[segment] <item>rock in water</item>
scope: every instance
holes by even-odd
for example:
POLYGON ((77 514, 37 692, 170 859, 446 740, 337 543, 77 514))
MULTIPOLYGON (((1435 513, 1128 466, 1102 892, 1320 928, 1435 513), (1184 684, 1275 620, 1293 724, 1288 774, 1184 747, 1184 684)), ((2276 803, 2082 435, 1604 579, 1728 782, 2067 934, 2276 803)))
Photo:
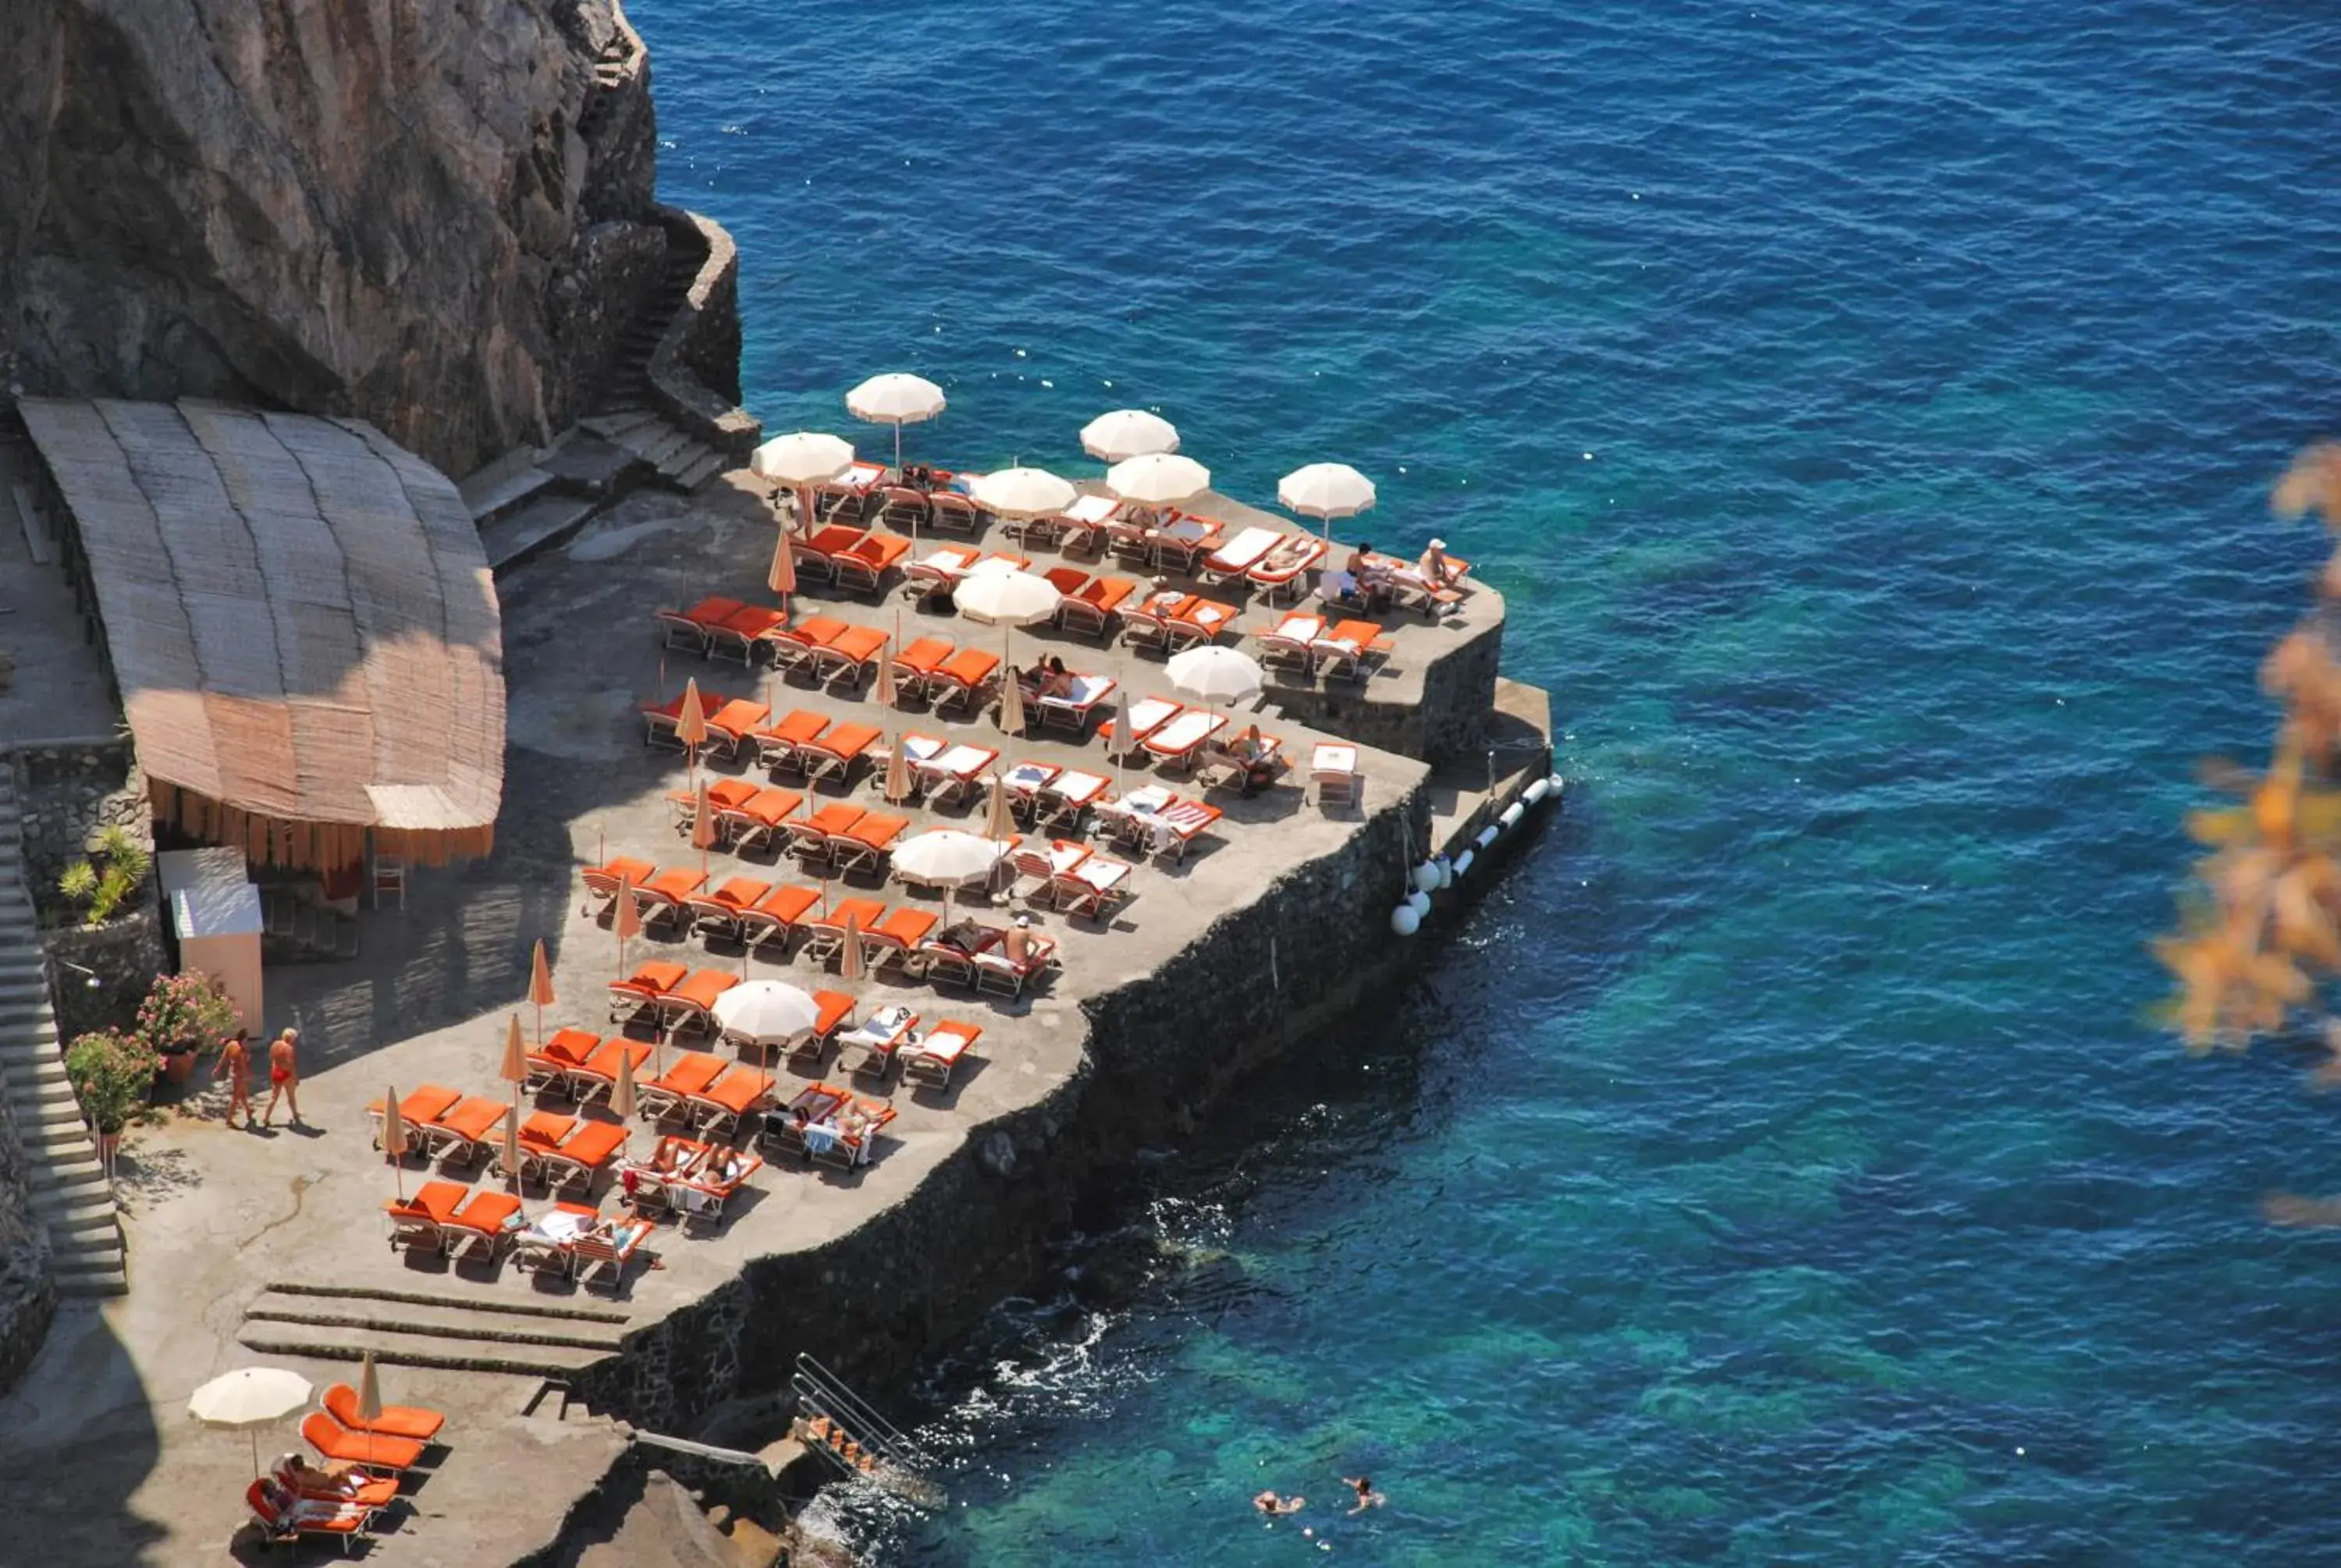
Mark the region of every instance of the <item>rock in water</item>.
POLYGON ((150 398, 202 395, 367 418, 446 471, 460 474, 518 443, 543 441, 583 412, 613 345, 664 281, 668 241, 652 209, 655 149, 647 58, 614 0, 383 0, 361 6, 285 0, 15 0, 0 65, 0 391, 150 398))

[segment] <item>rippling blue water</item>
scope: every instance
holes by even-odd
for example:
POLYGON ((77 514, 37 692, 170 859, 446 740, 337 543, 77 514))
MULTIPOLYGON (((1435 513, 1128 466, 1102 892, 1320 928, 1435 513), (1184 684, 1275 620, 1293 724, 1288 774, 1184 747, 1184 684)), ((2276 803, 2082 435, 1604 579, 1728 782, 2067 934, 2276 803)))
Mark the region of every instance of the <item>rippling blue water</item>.
POLYGON ((2302 440, 2332 428, 2341 250, 2332 14, 2303 5, 1530 4, 781 5, 633 0, 655 55, 667 192, 729 223, 743 246, 749 401, 772 426, 840 427, 842 390, 878 369, 919 369, 950 388, 951 412, 910 439, 939 461, 1077 462, 1072 432, 1110 405, 1159 405, 1231 490, 1260 499, 1299 461, 1350 460, 1381 483, 1370 532, 1411 550, 1439 532, 1510 597, 1508 667, 1555 693, 1569 811, 1387 1025, 1324 1042, 1182 1166, 1144 1218, 1200 1261, 1134 1315, 1041 1306, 1005 1316, 933 1434, 962 1446, 947 1518, 852 1521, 903 1563, 1368 1563, 2294 1564, 2336 1558, 2341 1241, 2263 1228, 2253 1205, 2271 1186, 2341 1190, 2334 1121, 2280 1057, 2191 1063, 2138 1017, 2159 987, 2141 944, 2165 920, 2191 758, 2265 737, 2250 680, 2319 545, 2265 515, 2263 485, 2302 440), (1315 1538, 1247 1515, 1260 1485, 1308 1492, 1315 1538), (1339 1477, 1369 1468, 1391 1502, 1361 1521, 1332 1515, 1339 1477))

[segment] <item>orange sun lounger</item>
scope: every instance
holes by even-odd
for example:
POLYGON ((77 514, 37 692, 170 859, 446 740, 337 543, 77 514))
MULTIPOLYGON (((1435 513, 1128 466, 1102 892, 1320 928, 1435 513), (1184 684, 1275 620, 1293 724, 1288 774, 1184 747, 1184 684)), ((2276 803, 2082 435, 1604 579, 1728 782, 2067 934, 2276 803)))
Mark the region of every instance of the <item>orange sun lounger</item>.
POLYGON ((1330 545, 1322 539, 1304 533, 1286 534, 1264 555, 1246 570, 1244 576, 1253 584, 1265 590, 1268 601, 1273 604, 1289 590, 1296 596, 1306 573, 1330 553, 1330 545))
MULTIPOLYGON (((463 1098, 460 1091, 426 1083, 400 1099, 400 1114, 409 1132, 409 1150, 423 1146, 421 1129, 452 1108, 463 1098)), ((373 1125, 373 1146, 382 1147, 381 1128, 384 1101, 376 1099, 367 1106, 367 1114, 373 1125)))
POLYGON ((726 991, 741 983, 741 977, 725 969, 700 968, 692 971, 682 983, 662 994, 657 1000, 661 1027, 672 1034, 686 1027, 696 1028, 711 1027, 711 1010, 719 997, 726 991))
POLYGON ((702 1136, 730 1136, 743 1116, 761 1109, 771 1095, 775 1080, 770 1073, 742 1064, 734 1064, 702 1092, 685 1097, 685 1111, 690 1124, 702 1136))
POLYGON ((682 1051, 664 1073, 638 1086, 638 1108, 643 1118, 656 1123, 683 1113, 688 1097, 706 1090, 731 1064, 725 1059, 702 1051, 682 1051))
POLYGON ((440 1251, 444 1245, 443 1229, 456 1209, 470 1194, 470 1190, 459 1184, 442 1179, 423 1182, 409 1198, 384 1200, 383 1207, 390 1226, 389 1245, 394 1252, 400 1246, 418 1247, 425 1251, 440 1251))
POLYGON ((1109 633, 1123 602, 1138 590, 1138 583, 1127 579, 1101 576, 1085 582, 1081 589, 1061 598, 1057 613, 1058 623, 1068 630, 1103 638, 1109 633))
POLYGON ((882 922, 887 908, 882 900, 867 898, 852 898, 838 901, 823 915, 804 923, 810 938, 805 951, 818 962, 825 964, 842 951, 845 926, 851 920, 858 929, 866 930, 882 922))
POLYGON ((798 571, 826 581, 835 581, 835 556, 862 537, 862 530, 843 524, 832 523, 817 528, 809 535, 792 539, 791 544, 792 554, 798 571))
POLYGON ((510 1109, 502 1100, 468 1096, 445 1113, 419 1126, 430 1156, 442 1161, 459 1160, 466 1165, 476 1162, 498 1131, 510 1109))
POLYGON ((449 1217, 443 1227, 448 1256, 455 1260, 474 1247, 484 1247, 492 1263, 498 1250, 523 1225, 521 1199, 508 1192, 477 1191, 449 1217))
POLYGON ((1164 763, 1191 767, 1206 743, 1230 722, 1225 715, 1204 709, 1189 709, 1141 739, 1141 745, 1149 755, 1164 763))
POLYGON ((926 695, 937 713, 951 706, 964 704, 971 711, 979 707, 993 688, 1001 664, 1000 655, 982 649, 966 648, 955 652, 934 670, 926 682, 926 695))
POLYGON ((890 963, 900 964, 905 962, 939 922, 939 917, 931 911, 906 905, 891 911, 882 920, 861 933, 865 963, 873 976, 890 963))
POLYGON ((683 964, 664 960, 656 960, 643 964, 627 978, 609 983, 612 1021, 629 1020, 647 1009, 654 1014, 659 998, 683 980, 688 971, 683 964))
POLYGON ((828 728, 818 739, 806 742, 798 749, 799 764, 810 785, 834 775, 842 782, 857 761, 883 738, 883 732, 876 727, 856 721, 842 721, 828 728))
POLYGON ((772 884, 760 879, 742 877, 730 878, 712 891, 695 894, 685 901, 692 933, 736 940, 741 915, 771 891, 772 884))
POLYGON ((708 657, 737 657, 744 667, 752 667, 757 649, 771 646, 766 639, 786 628, 789 620, 785 611, 760 605, 744 605, 708 628, 706 653, 708 657))
POLYGON ((824 646, 849 630, 849 623, 833 616, 817 615, 808 618, 792 627, 774 634, 772 643, 775 666, 784 670, 792 670, 810 660, 815 649, 824 646))
POLYGON ((829 724, 825 715, 796 709, 766 728, 752 731, 752 738, 757 745, 760 763, 771 770, 802 769, 797 757, 801 748, 815 739, 829 724))
POLYGON ((791 1042, 786 1056, 792 1063, 807 1064, 818 1070, 840 1028, 848 1025, 856 1007, 855 998, 844 993, 818 988, 812 993, 819 1011, 813 1027, 791 1042))
POLYGON ((516 1130, 515 1140, 518 1151, 518 1170, 507 1165, 501 1141, 491 1153, 491 1169, 496 1176, 509 1177, 517 1175, 523 1181, 542 1174, 543 1159, 581 1125, 578 1116, 540 1110, 530 1114, 516 1130))
POLYGON ((1030 940, 1026 958, 1021 962, 1008 957, 1004 944, 996 944, 975 955, 973 963, 977 990, 1019 997, 1024 986, 1057 966, 1055 939, 1038 936, 1030 940))
POLYGON ((1102 798, 1111 785, 1108 778, 1082 770, 1066 769, 1035 792, 1035 820, 1053 827, 1061 826, 1069 831, 1079 831, 1082 813, 1102 798))
POLYGON ((840 591, 878 592, 885 574, 893 570, 912 547, 909 539, 874 533, 865 535, 833 556, 834 581, 840 591))
POLYGON ((838 1069, 856 1076, 873 1074, 882 1080, 895 1060, 898 1053, 912 1039, 920 1016, 909 1007, 897 1005, 880 1009, 854 1028, 838 1037, 839 1052, 838 1069))
POLYGON ((922 1083, 947 1088, 956 1067, 984 1031, 981 1026, 947 1018, 935 1026, 902 1056, 902 1077, 905 1083, 922 1083))
POLYGON ((832 862, 841 874, 857 870, 874 870, 890 851, 892 846, 910 827, 909 819, 881 812, 865 812, 848 828, 830 839, 830 852, 832 862))
POLYGON ((712 630, 730 616, 747 607, 742 601, 721 596, 709 596, 685 610, 660 609, 653 611, 654 623, 659 627, 665 647, 683 649, 702 655, 707 652, 712 630))
POLYGON ((870 1164, 876 1134, 896 1118, 896 1107, 879 1100, 854 1098, 840 1114, 841 1118, 859 1125, 844 1127, 823 1147, 812 1147, 812 1159, 848 1169, 870 1164))
POLYGON ((583 1067, 602 1041, 599 1037, 583 1030, 564 1027, 527 1055, 528 1075, 525 1087, 532 1091, 548 1088, 570 1090, 572 1074, 583 1067))
POLYGON ((637 1075, 653 1053, 653 1047, 646 1043, 614 1035, 595 1049, 583 1065, 570 1074, 573 1100, 581 1107, 598 1097, 604 1097, 613 1091, 621 1058, 626 1059, 637 1075))
POLYGON ((653 863, 629 857, 617 857, 598 867, 587 867, 582 873, 589 900, 582 912, 590 917, 597 915, 613 902, 622 884, 629 880, 638 885, 656 873, 657 868, 653 863))
POLYGON ((781 831, 781 823, 802 805, 803 798, 800 792, 773 786, 759 787, 748 799, 722 813, 722 819, 736 853, 768 846, 772 835, 781 831))
POLYGON ((759 1140, 775 1154, 810 1156, 803 1132, 810 1126, 828 1119, 852 1101, 851 1091, 824 1082, 817 1082, 798 1092, 787 1107, 766 1114, 759 1140))
POLYGON ((879 629, 854 625, 826 644, 811 650, 810 664, 816 680, 832 684, 842 679, 855 684, 875 669, 875 663, 889 641, 888 634, 879 629))
POLYGON ((445 1426, 445 1414, 423 1407, 384 1405, 378 1415, 370 1420, 361 1417, 356 1390, 347 1384, 334 1384, 326 1389, 321 1402, 324 1409, 345 1428, 428 1443, 445 1426))
POLYGON ((957 650, 950 639, 932 636, 921 636, 892 656, 891 666, 896 683, 898 698, 923 695, 926 682, 932 673, 957 650))
POLYGON ((804 915, 820 900, 820 890, 812 887, 780 885, 738 916, 739 939, 757 948, 777 939, 784 948, 789 938, 795 934, 804 915))
POLYGON ((557 1188, 574 1187, 589 1191, 595 1176, 623 1157, 631 1133, 621 1124, 584 1120, 555 1147, 545 1152, 542 1158, 543 1174, 548 1184, 557 1188))
POLYGON ((1125 739, 1118 719, 1101 725, 1098 733, 1108 756, 1127 758, 1135 754, 1144 740, 1187 710, 1176 700, 1160 697, 1146 697, 1131 705, 1129 710, 1130 735, 1125 739))
MULTIPOLYGON (((245 1494, 249 1513, 268 1543, 296 1543, 304 1535, 319 1535, 340 1540, 346 1553, 350 1542, 368 1528, 379 1505, 361 1498, 346 1500, 293 1494, 278 1477, 257 1477, 248 1484, 245 1494)), ((396 1483, 389 1483, 394 1495, 396 1483)))
MULTIPOLYGON (((758 787, 752 779, 719 779, 709 781, 707 790, 711 809, 721 824, 725 814, 742 806, 756 794, 758 787)), ((696 812, 696 791, 690 789, 668 791, 666 799, 672 808, 672 824, 678 833, 688 835, 693 825, 696 812)))
POLYGON ((699 890, 707 882, 707 873, 689 867, 678 867, 665 869, 635 888, 636 907, 645 929, 664 921, 682 918, 685 899, 699 890))
POLYGON ((790 836, 792 851, 809 860, 826 860, 832 855, 832 840, 853 827, 867 811, 866 808, 846 801, 833 801, 805 817, 792 818, 783 824, 790 836))

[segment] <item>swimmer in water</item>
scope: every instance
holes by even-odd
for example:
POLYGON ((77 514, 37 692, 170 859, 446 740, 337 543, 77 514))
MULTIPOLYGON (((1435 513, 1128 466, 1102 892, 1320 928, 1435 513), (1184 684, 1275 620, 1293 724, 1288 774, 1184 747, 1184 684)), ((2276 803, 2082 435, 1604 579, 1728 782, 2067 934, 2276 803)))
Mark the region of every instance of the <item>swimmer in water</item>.
POLYGON ((1345 1484, 1352 1488, 1358 1500, 1348 1512, 1352 1517, 1372 1507, 1383 1505, 1387 1500, 1383 1494, 1374 1490, 1370 1477, 1361 1476, 1357 1478, 1343 1478, 1345 1484))
POLYGON ((1305 1506, 1305 1498, 1299 1495, 1282 1499, 1272 1490, 1265 1490, 1252 1499, 1253 1505, 1262 1515, 1272 1518, 1299 1512, 1305 1506))

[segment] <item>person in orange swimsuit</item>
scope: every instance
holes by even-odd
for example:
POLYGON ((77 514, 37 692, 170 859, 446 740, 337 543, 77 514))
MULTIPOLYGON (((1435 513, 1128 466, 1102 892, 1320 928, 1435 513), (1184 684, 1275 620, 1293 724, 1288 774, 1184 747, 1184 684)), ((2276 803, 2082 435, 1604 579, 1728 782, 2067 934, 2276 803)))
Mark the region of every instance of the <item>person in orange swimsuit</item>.
POLYGON ((302 1124, 297 1100, 298 1072, 296 1056, 297 1030, 287 1027, 270 1046, 270 1063, 271 1097, 262 1116, 262 1127, 270 1127, 279 1097, 283 1097, 290 1109, 290 1124, 297 1127, 302 1124))
POLYGON ((242 1109, 244 1126, 249 1129, 254 1120, 251 1104, 251 1065, 247 1029, 238 1028, 224 1041, 212 1077, 214 1083, 224 1075, 229 1080, 231 1097, 224 1118, 229 1126, 236 1126, 236 1112, 242 1109))

